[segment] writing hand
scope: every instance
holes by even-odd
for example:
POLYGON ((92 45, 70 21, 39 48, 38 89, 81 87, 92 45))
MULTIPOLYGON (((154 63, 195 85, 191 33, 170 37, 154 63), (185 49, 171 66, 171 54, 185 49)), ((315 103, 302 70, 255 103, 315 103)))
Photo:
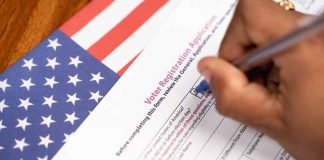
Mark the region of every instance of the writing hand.
POLYGON ((217 102, 217 110, 222 114, 247 124, 267 134, 276 140, 294 157, 298 159, 323 159, 324 155, 324 62, 324 32, 313 36, 284 51, 285 53, 279 55, 273 58, 270 65, 263 66, 261 70, 272 70, 253 80, 249 79, 246 75, 230 63, 243 55, 250 53, 251 50, 261 48, 292 31, 298 26, 297 22, 303 16, 297 12, 285 11, 281 7, 270 0, 240 0, 234 17, 227 33, 221 46, 219 58, 211 57, 204 58, 199 62, 198 67, 199 71, 203 74, 209 83, 217 102))

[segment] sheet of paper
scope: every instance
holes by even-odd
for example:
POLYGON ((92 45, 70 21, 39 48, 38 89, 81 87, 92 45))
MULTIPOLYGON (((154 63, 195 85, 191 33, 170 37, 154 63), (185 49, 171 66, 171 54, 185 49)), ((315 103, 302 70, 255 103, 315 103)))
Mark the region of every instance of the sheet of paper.
POLYGON ((297 11, 307 14, 310 14, 317 15, 324 11, 324 1, 322 0, 292 0, 293 3, 294 1, 295 6, 297 11))
POLYGON ((55 159, 150 159, 249 159, 290 159, 289 154, 270 138, 245 125, 225 117, 217 113, 214 106, 216 102, 212 95, 196 93, 193 89, 202 78, 196 68, 198 60, 205 56, 216 54, 233 14, 236 4, 236 0, 183 0, 159 31, 154 39, 141 55, 100 103, 97 107, 57 154, 55 159))

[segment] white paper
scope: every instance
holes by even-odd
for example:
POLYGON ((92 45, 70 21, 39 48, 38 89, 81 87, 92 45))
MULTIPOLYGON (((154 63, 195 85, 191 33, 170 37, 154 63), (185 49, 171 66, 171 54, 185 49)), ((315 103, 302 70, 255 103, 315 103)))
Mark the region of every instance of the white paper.
POLYGON ((196 68, 197 63, 203 56, 216 54, 233 14, 236 4, 236 0, 184 0, 164 24, 148 47, 111 90, 53 159, 176 159, 200 159, 204 160, 213 159, 289 159, 290 157, 275 141, 251 128, 223 116, 217 113, 214 106, 216 102, 212 95, 195 93, 193 88, 202 80, 196 68))
POLYGON ((322 0, 292 0, 292 2, 294 2, 295 7, 297 11, 307 14, 317 15, 323 12, 324 10, 324 1, 322 0))

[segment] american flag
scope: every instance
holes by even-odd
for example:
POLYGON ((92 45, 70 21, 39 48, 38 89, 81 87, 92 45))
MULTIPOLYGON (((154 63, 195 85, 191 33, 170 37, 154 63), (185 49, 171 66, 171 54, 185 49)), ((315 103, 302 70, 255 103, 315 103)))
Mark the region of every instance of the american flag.
POLYGON ((138 0, 128 1, 94 0, 56 31, 44 40, 36 47, 15 64, 0 75, 0 159, 51 159, 77 129, 101 100, 109 91, 149 42, 160 26, 176 6, 180 0, 169 1, 165 0, 138 0))
POLYGON ((90 55, 62 32, 56 31, 27 55, 10 68, 1 76, 0 81, 0 157, 3 159, 19 159, 23 157, 29 157, 26 159, 39 159, 53 156, 60 147, 64 144, 71 133, 73 133, 82 122, 90 113, 102 98, 118 80, 119 76, 96 59, 90 55))
POLYGON ((93 1, 61 27, 60 29, 82 47, 99 60, 114 71, 119 75, 123 74, 129 66, 145 48, 168 17, 181 1, 182 0, 133 0, 129 1, 119 0, 93 0, 93 1))

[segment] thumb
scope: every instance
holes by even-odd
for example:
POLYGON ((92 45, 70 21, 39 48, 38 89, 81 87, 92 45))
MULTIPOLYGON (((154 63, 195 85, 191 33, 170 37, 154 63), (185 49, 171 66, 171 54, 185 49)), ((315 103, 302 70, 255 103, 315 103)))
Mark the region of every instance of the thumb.
POLYGON ((213 57, 208 57, 201 59, 198 65, 198 69, 203 76, 205 76, 207 83, 208 81, 212 91, 216 99, 216 109, 222 114, 244 123, 271 135, 275 135, 277 131, 281 129, 284 123, 282 122, 283 108, 275 95, 271 95, 264 87, 256 83, 249 82, 245 74, 229 63, 219 58, 213 57))

